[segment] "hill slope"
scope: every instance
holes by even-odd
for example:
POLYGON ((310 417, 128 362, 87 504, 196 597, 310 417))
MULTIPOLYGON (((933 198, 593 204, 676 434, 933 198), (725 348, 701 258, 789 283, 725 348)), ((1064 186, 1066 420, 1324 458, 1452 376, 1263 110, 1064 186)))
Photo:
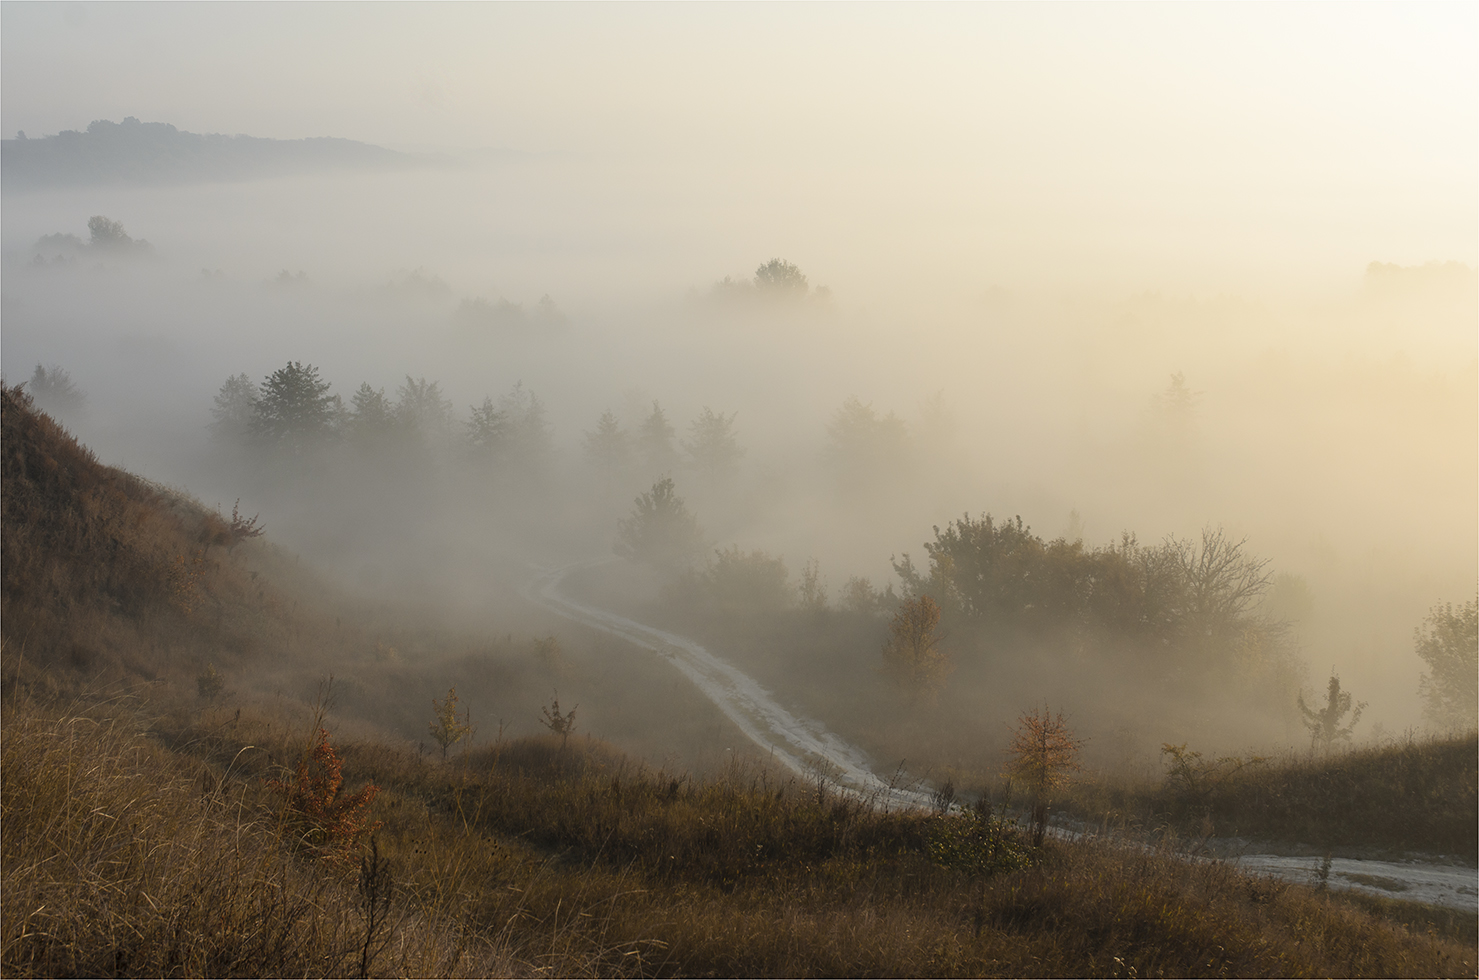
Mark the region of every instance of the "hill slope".
POLYGON ((103 184, 166 185, 216 181, 235 181, 334 170, 385 170, 425 165, 433 160, 351 140, 327 137, 291 140, 183 132, 168 123, 144 123, 131 116, 118 123, 105 120, 93 121, 85 131, 67 130, 52 136, 32 139, 17 138, 0 141, 0 170, 6 191, 45 187, 103 184))

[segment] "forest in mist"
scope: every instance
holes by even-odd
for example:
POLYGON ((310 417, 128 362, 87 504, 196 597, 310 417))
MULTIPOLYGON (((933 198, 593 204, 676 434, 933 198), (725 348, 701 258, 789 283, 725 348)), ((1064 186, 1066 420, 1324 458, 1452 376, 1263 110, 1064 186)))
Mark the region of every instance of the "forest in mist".
MULTIPOLYGON (((1474 271, 1454 261, 1409 267, 1373 262, 1340 294, 1282 306, 1245 297, 1097 296, 993 290, 948 308, 925 297, 911 314, 883 318, 818 284, 790 260, 768 257, 749 275, 716 275, 662 301, 597 308, 457 288, 431 268, 325 276, 289 267, 256 279, 188 265, 155 232, 99 215, 6 250, 7 382, 27 381, 36 400, 111 460, 224 509, 234 503, 349 591, 460 610, 499 609, 516 624, 519 580, 565 563, 610 553, 636 498, 667 478, 695 522, 688 555, 646 576, 648 595, 718 649, 755 643, 754 623, 785 610, 832 610, 849 650, 766 671, 771 686, 809 685, 830 719, 889 710, 877 668, 883 628, 904 596, 933 594, 943 606, 956 672, 945 700, 970 732, 1037 700, 1065 705, 1097 733, 1105 755, 1143 753, 1179 736, 1232 745, 1300 742, 1296 694, 1313 695, 1332 672, 1369 707, 1362 737, 1389 737, 1424 722, 1413 633, 1436 604, 1467 602, 1475 565, 1474 271), (995 553, 998 564, 962 579, 962 569, 995 553)), ((639 602, 631 588, 608 601, 639 602)))
POLYGON ((0 3, 0 974, 20 976, 1474 976, 1479 829, 1479 8, 1471 4, 103 4, 0 3))
MULTIPOLYGON (((684 565, 581 578, 589 594, 690 627, 755 651, 774 646, 705 589, 733 571, 789 616, 813 608, 837 617, 830 716, 866 712, 890 615, 919 594, 938 602, 957 671, 944 697, 986 726, 1042 700, 1069 707, 1110 744, 1129 718, 1164 717, 1130 740, 1146 751, 1190 728, 1231 746, 1302 741, 1296 696, 1316 697, 1333 674, 1367 707, 1359 736, 1379 740, 1426 723, 1415 634, 1439 607, 1473 602, 1479 561, 1479 451, 1472 59, 1437 12, 1023 11, 600 11, 566 22, 530 8, 301 14, 289 48, 350 32, 332 57, 282 59, 282 72, 242 76, 243 51, 274 59, 284 32, 247 10, 163 11, 41 5, 6 11, 3 269, 4 372, 109 463, 262 521, 272 539, 355 595, 485 615, 518 630, 520 584, 536 573, 612 554, 623 520, 666 479, 695 525, 684 565), (1008 556, 967 582, 961 570, 987 553, 1008 556), (388 73, 352 52, 400 51, 388 73), (190 62, 190 87, 163 69, 190 62)), ((784 690, 806 670, 778 660, 764 682, 784 690)))

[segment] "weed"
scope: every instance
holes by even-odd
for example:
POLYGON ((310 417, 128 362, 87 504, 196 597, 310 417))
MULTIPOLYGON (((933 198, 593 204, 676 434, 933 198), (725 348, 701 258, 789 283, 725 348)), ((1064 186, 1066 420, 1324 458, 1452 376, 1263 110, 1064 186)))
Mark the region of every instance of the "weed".
POLYGON ((375 960, 391 941, 389 936, 382 937, 381 933, 385 928, 394 892, 393 871, 389 860, 381 856, 378 840, 371 836, 367 853, 361 856, 359 878, 360 913, 364 924, 364 935, 360 948, 359 977, 369 978, 375 960))
POLYGON ((560 737, 562 747, 568 743, 568 739, 575 729, 574 719, 578 705, 567 713, 562 714, 558 700, 557 693, 549 706, 541 708, 542 718, 542 724, 554 734, 560 737))

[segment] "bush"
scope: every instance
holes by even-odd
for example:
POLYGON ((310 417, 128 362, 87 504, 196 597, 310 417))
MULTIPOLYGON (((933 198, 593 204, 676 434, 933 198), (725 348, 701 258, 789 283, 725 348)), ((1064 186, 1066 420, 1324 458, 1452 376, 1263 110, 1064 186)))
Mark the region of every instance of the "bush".
POLYGON ((284 799, 283 822, 296 841, 311 852, 330 862, 348 866, 358 862, 360 847, 365 837, 380 825, 368 822, 368 810, 380 789, 372 784, 353 794, 341 794, 343 780, 340 761, 331 745, 327 731, 319 728, 313 741, 300 758, 292 779, 272 779, 267 785, 284 799))

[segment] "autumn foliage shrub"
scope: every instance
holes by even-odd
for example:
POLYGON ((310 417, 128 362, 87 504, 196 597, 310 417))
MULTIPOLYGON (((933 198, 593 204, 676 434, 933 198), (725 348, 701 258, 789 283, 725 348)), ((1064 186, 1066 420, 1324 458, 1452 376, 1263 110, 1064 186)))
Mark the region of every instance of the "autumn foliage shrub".
POLYGON ((365 837, 379 826, 368 821, 368 811, 380 788, 372 784, 353 794, 341 794, 343 780, 341 763, 329 740, 328 732, 319 728, 313 743, 300 759, 291 779, 271 779, 267 785, 284 800, 283 820, 297 842, 330 863, 352 865, 358 860, 358 850, 365 837))

